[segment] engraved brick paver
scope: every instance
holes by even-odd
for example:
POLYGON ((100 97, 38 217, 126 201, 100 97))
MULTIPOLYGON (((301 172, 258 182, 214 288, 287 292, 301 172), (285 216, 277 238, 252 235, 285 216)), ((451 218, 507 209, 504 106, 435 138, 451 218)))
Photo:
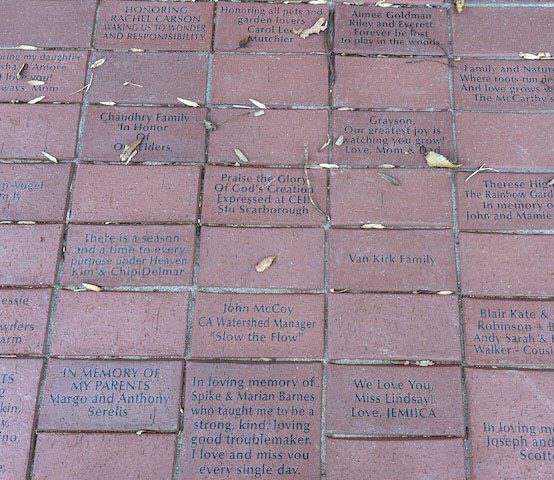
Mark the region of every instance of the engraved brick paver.
POLYGON ((453 0, 275 0, 71 0, 0 0, 0 479, 81 480, 344 480, 551 480, 554 351, 554 185, 554 68, 552 64, 553 0, 466 0, 461 13, 453 0), (432 168, 425 158, 430 151, 447 157, 457 168, 432 168))

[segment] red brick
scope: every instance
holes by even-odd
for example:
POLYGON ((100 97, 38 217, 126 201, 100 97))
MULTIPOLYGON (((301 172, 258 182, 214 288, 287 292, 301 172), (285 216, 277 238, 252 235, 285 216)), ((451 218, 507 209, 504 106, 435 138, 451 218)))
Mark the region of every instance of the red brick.
POLYGON ((94 70, 94 81, 89 90, 88 98, 90 102, 112 101, 118 103, 137 104, 179 104, 178 97, 204 104, 207 78, 208 58, 208 53, 160 52, 144 52, 140 53, 122 52, 104 52, 96 52, 91 58, 92 62, 105 58, 105 63, 94 70), (142 86, 124 85, 127 81, 142 86))
POLYGON ((11 285, 15 286, 24 285, 52 285, 55 281, 58 259, 61 244, 63 225, 1 225, 0 230, 0 285, 11 285))
POLYGON ((17 100, 25 102, 44 95, 43 103, 60 102, 82 102, 83 93, 82 91, 72 95, 86 83, 85 79, 88 54, 84 52, 74 51, 24 51, 4 50, 0 49, 0 60, 4 66, 3 71, 0 75, 0 102, 7 102, 17 100), (43 81, 44 85, 31 86, 27 83, 32 80, 43 81), (23 66, 25 66, 18 79, 17 74, 23 66))
POLYGON ((335 365, 329 365, 327 376, 327 432, 335 434, 402 435, 463 436, 464 428, 462 401, 461 369, 457 367, 409 367, 335 365))
POLYGON ((203 3, 161 2, 105 0, 101 5, 98 20, 98 26, 94 46, 99 49, 124 49, 137 48, 151 50, 174 50, 183 51, 210 50, 213 25, 213 5, 209 2, 203 3))
POLYGON ((239 104, 253 106, 249 100, 253 99, 270 106, 292 106, 296 105, 313 106, 322 106, 328 104, 329 89, 328 84, 328 67, 327 58, 322 55, 233 55, 215 54, 213 63, 212 104, 239 104))
POLYGON ((553 261, 550 253, 552 241, 552 237, 548 235, 526 235, 465 233, 460 233, 460 261, 462 293, 471 295, 475 294, 484 295, 554 295, 552 276, 553 261))
POLYGON ((269 169, 225 167, 207 167, 203 194, 202 223, 260 225, 293 225, 304 226, 325 224, 327 218, 313 207, 312 201, 322 209, 327 209, 327 173, 323 170, 310 170, 308 181, 304 169, 269 169))
POLYGON ((491 56, 503 55, 512 57, 516 57, 519 52, 537 53, 554 42, 554 36, 552 28, 553 16, 550 8, 528 8, 523 11, 519 8, 464 8, 464 15, 452 14, 452 38, 454 55, 491 56))
POLYGON ((181 468, 181 479, 246 478, 296 477, 305 480, 320 480, 320 470, 321 364, 246 364, 200 363, 191 362, 187 364, 185 395, 184 429, 181 468), (201 442, 208 438, 217 443, 207 444, 201 442), (242 452, 248 457, 231 458, 242 452), (221 427, 210 427, 217 424, 221 427))
POLYGON ((195 237, 195 226, 146 225, 140 226, 71 225, 69 229, 64 267, 63 282, 67 285, 78 285, 83 282, 104 286, 154 286, 159 285, 168 286, 173 285, 180 286, 190 284, 192 274, 195 237), (174 251, 164 249, 175 249, 174 251))
POLYGON ((327 439, 326 466, 326 479, 331 480, 337 480, 347 478, 356 478, 368 480, 397 480, 402 478, 425 479, 460 480, 465 477, 464 445, 462 439, 416 440, 359 440, 327 439))
POLYGON ((195 303, 195 316, 192 337, 191 356, 198 358, 206 357, 243 358, 249 357, 304 358, 315 358, 323 356, 324 300, 323 295, 258 295, 197 293, 195 303))
POLYGON ((349 169, 331 171, 331 217, 334 225, 359 225, 367 223, 379 223, 387 225, 443 226, 453 226, 450 176, 450 172, 424 169, 412 170, 404 169, 382 171, 349 169), (381 177, 380 174, 389 176, 391 180, 381 177), (395 179, 400 185, 392 183, 395 179))
POLYGON ((549 85, 542 83, 546 73, 550 67, 539 64, 535 61, 521 60, 464 60, 454 63, 455 68, 453 76, 454 84, 453 85, 455 108, 469 110, 526 111, 551 110, 554 105, 553 84, 549 85), (524 70, 532 69, 531 73, 524 70))
POLYGON ((498 300, 472 299, 464 298, 463 305, 466 357, 468 362, 480 364, 522 365, 554 366, 554 336, 552 332, 553 325, 550 319, 554 317, 554 302, 521 300, 516 299, 498 300))
POLYGON ((229 2, 218 2, 216 9, 216 27, 214 45, 215 51, 271 52, 296 53, 325 52, 325 33, 311 35, 304 39, 293 31, 307 29, 313 25, 321 18, 329 19, 329 5, 277 5, 256 3, 251 6, 229 2), (250 39, 244 46, 240 46, 241 40, 250 39))
POLYGON ((412 55, 446 55, 448 51, 447 17, 445 9, 409 8, 388 9, 375 6, 343 5, 338 5, 335 9, 335 21, 334 52, 339 53, 412 55))
POLYGON ((56 478, 90 480, 101 478, 117 478, 121 480, 134 480, 139 479, 164 480, 172 477, 176 435, 167 434, 157 435, 144 434, 140 435, 116 433, 106 434, 96 434, 38 433, 33 475, 35 480, 44 480, 56 478), (67 459, 69 453, 71 458, 67 459))
POLYGON ((43 47, 86 48, 91 45, 97 0, 74 0, 70 2, 63 0, 30 0, 14 3, 7 0, 2 0, 3 13, 0 25, 0 45, 7 46, 16 46, 21 44, 43 47))
POLYGON ((157 161, 162 162, 203 162, 205 146, 205 127, 202 123, 206 115, 205 108, 167 107, 121 107, 89 106, 87 110, 81 158, 85 160, 101 160, 119 162, 124 146, 143 134, 145 138, 138 148, 138 153, 131 162, 157 161), (184 143, 183 138, 188 139, 184 143))
POLYGON ((100 222, 105 221, 138 222, 194 222, 196 218, 198 198, 200 171, 199 167, 191 166, 90 165, 89 165, 79 165, 77 169, 72 207, 71 219, 75 222, 100 222))
POLYGON ((41 151, 45 151, 60 160, 74 158, 77 139, 77 132, 79 121, 80 105, 44 105, 38 104, 26 105, 0 105, 0 152, 0 158, 18 158, 47 160, 41 151))
POLYGON ((466 369, 466 375, 469 417, 470 467, 474 480, 497 478, 505 480, 519 480, 523 478, 548 478, 552 474, 551 448, 538 446, 542 442, 551 442, 551 399, 554 388, 554 378, 549 371, 532 371, 488 370, 466 369))
POLYGON ((264 115, 255 117, 252 111, 247 111, 235 109, 212 109, 211 116, 211 121, 217 125, 217 130, 210 133, 209 148, 209 161, 215 163, 234 163, 238 161, 233 149, 238 148, 246 154, 250 165, 296 165, 303 166, 305 162, 304 153, 304 145, 309 146, 309 164, 326 163, 328 159, 328 149, 318 150, 327 142, 328 122, 328 114, 326 110, 266 110, 264 115))
POLYGON ((204 227, 201 234, 202 239, 200 247, 198 285, 205 287, 232 287, 281 288, 305 290, 323 288, 324 272, 324 233, 322 229, 250 228, 232 228, 204 227), (272 265, 263 272, 257 272, 255 266, 263 259, 273 255, 277 255, 272 265))
POLYGON ((357 165, 361 166, 387 164, 414 166, 426 166, 424 154, 428 149, 440 153, 450 158, 454 158, 452 134, 452 118, 450 112, 376 112, 354 111, 333 111, 333 135, 336 140, 342 135, 344 139, 343 145, 339 146, 333 145, 333 161, 338 164, 357 165))
POLYGON ((26 474, 29 458, 29 450, 33 441, 33 422, 42 367, 42 361, 37 359, 1 359, 0 364, 0 390, 2 397, 1 404, 3 409, 2 416, 2 457, 0 465, 0 474, 6 478, 15 479, 27 478, 26 474))
POLYGON ((394 295, 386 294, 366 295, 346 294, 332 294, 329 298, 329 357, 335 359, 402 360, 420 360, 461 361, 461 353, 458 308, 458 300, 456 296, 422 295, 394 295))
POLYGON ((176 430, 178 426, 178 412, 181 394, 182 363, 178 361, 144 360, 140 361, 108 360, 70 360, 50 359, 44 384, 39 423, 39 430, 92 431, 129 431, 146 430, 167 431, 176 430))
POLYGON ((0 353, 5 354, 41 354, 43 351, 50 308, 51 289, 36 289, 30 290, 2 289, 0 293, 0 323, 2 334, 0 338, 0 353))
POLYGON ((458 210, 460 229, 513 230, 517 229, 532 230, 551 229, 553 225, 554 209, 552 187, 548 186, 548 182, 552 178, 552 174, 481 173, 465 181, 470 174, 460 173, 457 177, 458 210))
POLYGON ((65 213, 70 180, 71 165, 5 164, 0 164, 0 214, 1 220, 12 221, 56 221, 60 222, 65 220, 65 213))
POLYGON ((134 355, 175 356, 184 355, 187 324, 188 293, 110 292, 77 292, 61 291, 58 300, 51 353, 58 355, 113 355, 117 356, 134 355))
POLYGON ((335 289, 397 292, 419 290, 448 290, 455 291, 457 283, 453 237, 451 230, 331 230, 330 235, 330 253, 329 270, 330 286, 335 289), (422 263, 405 263, 408 258, 417 261, 422 263))
POLYGON ((336 80, 334 90, 334 107, 382 108, 427 109, 448 109, 450 105, 448 77, 448 65, 446 61, 432 61, 397 58, 373 58, 347 57, 337 56, 335 60, 335 70, 336 80))
MULTIPOLYGON (((384 2, 395 5, 411 5, 415 6, 432 5, 443 5, 446 3, 442 0, 391 0, 391 1, 384 2)), ((375 2, 372 0, 365 0, 362 2, 355 2, 358 3, 367 3, 371 5, 375 5, 375 2)), ((338 4, 343 3, 347 3, 348 0, 338 0, 336 3, 338 4)), ((382 8, 389 8, 387 7, 379 7, 382 8)))
POLYGON ((554 137, 551 133, 554 126, 554 117, 549 114, 530 114, 490 113, 481 112, 477 113, 464 112, 455 114, 457 136, 458 160, 466 166, 479 167, 485 160, 488 167, 505 168, 552 168, 552 159, 550 152, 554 150, 554 137))

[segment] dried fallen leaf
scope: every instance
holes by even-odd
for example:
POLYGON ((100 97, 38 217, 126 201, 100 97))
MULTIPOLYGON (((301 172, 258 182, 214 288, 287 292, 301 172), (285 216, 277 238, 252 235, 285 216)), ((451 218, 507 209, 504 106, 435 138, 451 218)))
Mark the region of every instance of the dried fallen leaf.
POLYGON ((116 102, 110 101, 100 101, 99 104, 106 106, 115 106, 116 104, 116 102))
POLYGON ((37 223, 34 221, 18 221, 17 224, 22 225, 33 225, 37 223))
POLYGON ((244 163, 248 163, 249 160, 248 159, 246 156, 240 149, 236 148, 235 147, 234 152, 240 161, 244 163))
POLYGON ((547 60, 552 58, 550 53, 548 52, 539 52, 536 54, 529 53, 519 52, 519 57, 520 57, 527 60, 547 60))
POLYGON ((339 167, 339 165, 335 164, 323 163, 321 163, 320 162, 319 167, 329 169, 338 169, 339 167))
POLYGON ((276 255, 272 255, 264 258, 258 262, 255 266, 256 271, 260 273, 261 273, 268 269, 273 263, 276 258, 276 255))
POLYGON ((20 79, 22 76, 23 72, 28 66, 28 64, 27 63, 23 63, 19 69, 16 75, 17 79, 20 79))
POLYGON ((359 228, 364 229, 383 229, 387 228, 385 226, 381 224, 368 223, 363 225, 359 228))
POLYGON ((547 184, 549 186, 554 186, 554 178, 550 180, 547 184))
POLYGON ((126 144, 123 151, 120 155, 120 160, 128 164, 134 157, 138 152, 138 147, 142 142, 145 137, 142 135, 132 142, 128 144, 126 144))
POLYGON ((211 131, 216 131, 217 129, 217 125, 207 120, 203 120, 203 123, 206 128, 206 130, 211 131))
POLYGON ((34 104, 38 103, 44 99, 46 97, 44 96, 39 96, 27 102, 29 104, 34 104))
POLYGON ((143 85, 138 84, 131 82, 130 82, 127 81, 123 83, 123 86, 132 86, 134 87, 143 88, 143 85))
POLYGON ((380 164, 382 165, 378 165, 378 167, 382 168, 393 169, 391 168, 396 168, 396 166, 391 164, 380 164))
POLYGON ((41 151, 41 152, 46 158, 54 163, 58 163, 58 161, 56 157, 44 151, 41 151))
POLYGON ((442 290, 444 291, 438 291, 437 294, 440 295, 451 295, 455 293, 452 291, 446 290, 442 290))
POLYGON ((335 144, 337 146, 342 146, 345 140, 345 139, 344 135, 341 135, 336 139, 335 144))
POLYGON ((386 8, 391 7, 394 5, 391 3, 386 2, 383 0, 378 0, 380 1, 376 2, 375 6, 383 7, 386 8))
POLYGON ((394 186, 399 186, 400 184, 400 182, 395 178, 389 175, 379 172, 378 171, 378 176, 383 179, 389 183, 394 186))
POLYGON ((464 6, 465 0, 454 0, 455 7, 457 12, 460 13, 462 12, 464 6))
POLYGON ((105 58, 101 58, 92 63, 91 67, 89 68, 93 69, 97 68, 104 64, 106 60, 105 58))
POLYGON ((84 91, 86 94, 92 84, 94 77, 94 72, 91 72, 90 80, 89 81, 86 85, 75 91, 70 94, 71 95, 84 91))
POLYGON ((352 107, 340 107, 336 110, 341 111, 351 111, 356 110, 352 107))
POLYGON ((247 36, 239 41, 239 48, 243 48, 247 46, 250 42, 251 40, 251 36, 247 36))
POLYGON ((101 292, 103 289, 100 287, 96 285, 87 283, 82 283, 82 286, 87 290, 98 292, 101 292))
POLYGON ((34 46, 30 45, 19 45, 14 48, 21 50, 37 50, 38 48, 34 46))
POLYGON ((481 172, 486 171, 499 172, 497 169, 485 167, 485 163, 483 163, 480 167, 469 175, 464 181, 466 182, 472 178, 472 177, 481 172))
POLYGON ((421 367, 426 367, 431 366, 435 364, 433 361, 429 360, 419 360, 421 361, 416 361, 415 364, 421 367))
POLYGON ((313 34, 318 34, 321 32, 326 30, 328 25, 327 21, 324 17, 320 17, 312 26, 306 29, 292 29, 292 33, 299 35, 303 39, 309 38, 308 37, 313 34))
POLYGON ((45 83, 44 81, 32 80, 31 80, 27 82, 27 83, 32 86, 37 86, 44 85, 45 83))
POLYGON ((320 152, 324 150, 325 148, 329 146, 331 142, 331 138, 328 133, 327 137, 327 141, 317 150, 320 152))
POLYGON ((458 168, 462 166, 461 164, 455 164, 442 155, 432 151, 428 151, 425 155, 426 163, 427 161, 428 166, 436 168, 458 168))
POLYGON ((185 105, 196 108, 200 106, 199 104, 193 101, 192 101, 178 97, 177 96, 178 101, 184 104, 185 105))
POLYGON ((311 0, 307 3, 314 5, 326 4, 327 2, 327 0, 311 0))
POLYGON ((267 106, 264 104, 254 99, 252 99, 250 98, 249 100, 252 104, 261 109, 267 109, 267 106))
POLYGON ((265 111, 263 110, 259 110, 255 112, 254 113, 254 117, 258 117, 264 115, 265 115, 265 111))
POLYGON ((133 48, 129 49, 129 51, 134 52, 142 52, 146 51, 144 49, 136 48, 133 48))

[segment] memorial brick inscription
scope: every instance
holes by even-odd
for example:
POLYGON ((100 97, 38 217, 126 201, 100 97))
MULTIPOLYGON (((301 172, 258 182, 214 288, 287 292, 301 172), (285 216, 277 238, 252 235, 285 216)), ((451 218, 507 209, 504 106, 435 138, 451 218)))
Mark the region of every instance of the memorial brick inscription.
POLYGON ((213 6, 212 2, 187 3, 175 1, 166 2, 126 1, 111 0, 102 3, 98 20, 98 26, 95 43, 95 47, 101 49, 123 49, 138 48, 152 50, 210 50, 213 24, 213 6))
POLYGON ((554 366, 554 303, 550 301, 511 299, 507 300, 477 299, 464 298, 463 305, 465 332, 466 358, 469 362, 481 364, 524 365, 554 366))
POLYGON ((285 479, 298 478, 313 480, 320 479, 321 364, 213 364, 192 362, 187 364, 187 374, 185 392, 185 422, 181 478, 209 479, 214 478, 236 479, 241 478, 285 479))
POLYGON ((456 291, 456 274, 453 235, 452 231, 446 230, 352 230, 333 229, 330 233, 329 283, 332 288, 365 291, 388 291, 443 290, 456 291))
POLYGON ((455 367, 405 367, 334 365, 329 365, 327 395, 327 433, 339 434, 402 435, 462 436, 464 429, 462 398, 461 368, 455 367))
POLYGON ((373 112, 351 111, 333 111, 333 134, 335 139, 343 136, 344 142, 339 146, 333 144, 333 158, 335 163, 340 164, 362 166, 370 165, 391 164, 402 166, 426 166, 424 155, 429 149, 442 154, 453 159, 452 122, 450 112, 373 112))
POLYGON ((454 64, 457 68, 453 72, 455 105, 457 109, 474 109, 508 111, 525 111, 532 110, 536 111, 551 110, 554 105, 554 67, 547 62, 546 64, 523 60, 516 61, 502 60, 462 60, 454 64))
POLYGON ((327 210, 327 174, 325 170, 310 170, 307 175, 304 169, 261 169, 212 167, 208 166, 206 170, 203 197, 202 222, 212 224, 279 225, 323 225, 327 218, 315 208, 314 203, 321 209, 327 210))
POLYGON ((125 146, 135 140, 143 138, 137 149, 138 153, 133 159, 133 163, 146 161, 191 163, 204 161, 205 137, 205 127, 203 122, 206 117, 206 110, 202 108, 160 107, 108 107, 90 105, 86 116, 81 159, 95 161, 101 160, 121 163, 119 157, 125 146), (187 142, 183 142, 182 138, 187 138, 187 142))
POLYGON ((191 356, 199 358, 206 357, 274 357, 279 358, 292 357, 297 358, 302 357, 315 358, 323 356, 323 343, 324 297, 320 295, 262 295, 198 293, 195 302, 195 317, 192 332, 191 356))
POLYGON ((554 229, 554 190, 548 183, 553 174, 543 174, 483 173, 465 182, 469 174, 459 173, 457 177, 459 220, 461 229, 537 230, 554 229))
POLYGON ((69 228, 63 277, 64 285, 78 285, 83 282, 104 286, 186 285, 191 283, 195 237, 195 226, 171 226, 157 225, 131 226, 73 225, 69 228))
POLYGON ((71 166, 66 164, 61 165, 0 164, 0 221, 56 221, 61 222, 65 220, 66 205, 70 182, 71 166))
POLYGON ((325 52, 324 35, 311 35, 302 39, 295 31, 306 30, 316 23, 321 18, 328 19, 329 13, 329 5, 293 5, 279 4, 218 2, 216 9, 216 28, 214 46, 216 51, 275 52, 325 52))
POLYGON ((43 104, 57 101, 74 103, 82 100, 83 92, 74 93, 84 85, 88 54, 81 51, 28 51, 6 50, 0 49, 0 102, 8 102, 16 100, 25 102, 44 95, 43 104))
POLYGON ((183 364, 179 361, 122 361, 100 360, 67 360, 51 359, 48 365, 42 399, 39 421, 39 428, 43 430, 90 431, 153 430, 169 431, 177 429, 183 364))
POLYGON ((42 354, 46 335, 46 330, 50 309, 51 289, 26 289, 22 290, 16 289, 1 289, 0 294, 0 354, 42 354))
POLYGON ((552 411, 551 400, 554 389, 554 380, 550 371, 517 370, 504 370, 466 369, 466 375, 469 415, 470 464, 473 478, 477 480, 500 478, 507 480, 519 480, 523 478, 547 478, 551 476, 554 457, 554 428, 552 424, 552 411))
POLYGON ((371 6, 337 5, 335 9, 335 35, 333 51, 337 53, 390 54, 404 55, 408 54, 427 55, 446 55, 448 51, 448 44, 446 14, 446 9, 412 8, 384 9, 379 7, 371 6))
POLYGON ((26 478, 29 450, 32 441, 33 421, 35 413, 35 407, 42 366, 42 361, 37 359, 1 359, 0 364, 0 407, 1 411, 0 426, 0 478, 11 479, 26 478))

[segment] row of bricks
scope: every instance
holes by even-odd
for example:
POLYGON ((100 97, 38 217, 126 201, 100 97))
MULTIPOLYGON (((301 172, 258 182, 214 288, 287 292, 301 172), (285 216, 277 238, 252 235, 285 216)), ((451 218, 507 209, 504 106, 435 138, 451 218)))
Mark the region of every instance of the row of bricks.
MULTIPOLYGON (((238 468, 250 456, 233 458, 230 453, 250 451, 255 456, 246 464, 277 468, 283 463, 278 455, 264 459, 263 453, 270 444, 272 451, 292 454, 286 465, 307 479, 316 479, 320 476, 322 368, 320 364, 240 364, 187 362, 184 395, 181 471, 184 478, 208 473, 206 468, 238 468)), ((42 389, 34 478, 60 478, 60 470, 73 473, 83 468, 70 459, 56 461, 69 446, 73 456, 90 458, 90 451, 103 452, 117 443, 137 453, 150 446, 167 453, 153 456, 150 450, 138 458, 148 458, 158 468, 147 478, 170 478, 173 470, 175 435, 139 435, 49 435, 44 431, 149 431, 172 432, 178 430, 183 364, 178 361, 107 361, 50 359, 42 389), (128 391, 132 384, 137 391, 128 391)), ((463 437, 466 430, 462 399, 462 369, 458 367, 432 367, 328 365, 326 372, 326 435, 341 434, 383 436, 443 436, 463 437)), ((546 397, 554 386, 552 376, 542 371, 494 371, 466 368, 465 375, 468 402, 470 451, 477 479, 490 477, 485 474, 498 471, 499 458, 504 460, 502 471, 539 475, 546 474, 550 467, 546 457, 541 459, 542 448, 529 448, 533 439, 548 440, 548 430, 540 429, 547 407, 536 399, 546 397), (506 449, 489 452, 486 447, 507 427, 516 424, 521 449, 532 462, 524 463, 506 449)), ((5 469, 20 472, 25 470, 42 364, 41 360, 2 360, 4 383, 3 396, 13 410, 5 416, 8 423, 2 434, 18 438, 17 444, 8 442, 5 469)), ((449 468, 443 478, 460 478, 464 471, 462 442, 443 439, 432 445, 432 458, 446 464, 431 463, 434 472, 449 468)), ((378 445, 366 441, 350 444, 329 439, 327 458, 333 459, 353 453, 360 455, 359 448, 378 445)), ((425 441, 404 441, 396 447, 425 449, 425 441)), ((396 444, 387 444, 381 463, 391 462, 396 444)), ((350 460, 340 468, 360 469, 350 460)), ((121 469, 125 455, 116 457, 121 469)), ((125 472, 120 478, 137 478, 125 472)), ((144 468, 142 462, 132 461, 144 468)))
MULTIPOLYGON (((234 150, 239 149, 246 155, 249 165, 280 165, 303 166, 306 162, 304 149, 307 145, 310 165, 329 162, 328 152, 332 149, 332 162, 337 165, 374 166, 389 164, 400 166, 426 166, 424 154, 427 150, 436 151, 455 161, 452 122, 452 115, 448 112, 393 112, 332 110, 332 138, 328 139, 329 115, 328 110, 264 110, 265 115, 256 115, 254 110, 213 108, 211 112, 207 160, 211 163, 235 164, 238 160, 234 150)), ((86 107, 79 159, 83 162, 119 162, 125 145, 144 135, 133 162, 204 163, 206 156, 206 110, 201 108, 139 107, 108 107, 99 105, 86 107)), ((554 148, 554 139, 551 133, 554 123, 550 114, 459 112, 454 114, 458 164, 478 168, 485 161, 492 168, 552 169, 551 152, 554 148)), ((0 105, 0 159, 46 159, 42 152, 46 152, 60 160, 75 159, 80 111, 79 105, 39 105, 0 105)))
MULTIPOLYGON (((328 357, 335 360, 412 361, 424 360, 460 362, 462 357, 457 296, 425 294, 341 294, 328 295, 328 357)), ((51 355, 97 356, 184 356, 186 351, 189 292, 77 292, 62 290, 57 297, 51 341, 48 349, 51 355)), ((194 298, 190 344, 190 358, 324 358, 324 294, 259 294, 198 292, 194 298)), ((540 300, 463 298, 462 302, 465 361, 472 364, 512 366, 516 365, 553 367, 554 323, 554 301, 540 300)), ((2 289, 0 293, 2 335, 0 345, 1 354, 43 354, 51 300, 51 289, 2 289)))
MULTIPOLYGON (((295 31, 308 29, 320 18, 329 19, 329 4, 296 5, 257 3, 238 4, 230 2, 200 2, 196 3, 158 2, 138 3, 134 1, 105 0, 100 5, 93 47, 100 49, 125 49, 207 51, 211 49, 215 10, 215 31, 213 48, 218 51, 289 52, 326 52, 323 35, 300 36, 295 31)), ((383 8, 372 6, 336 5, 334 11, 334 51, 338 53, 389 54, 421 54, 444 55, 449 51, 447 15, 453 9, 437 8, 383 8)), ((525 22, 521 21, 521 8, 467 8, 463 15, 451 14, 453 55, 517 56, 519 52, 539 52, 552 43, 551 10, 542 8, 525 9, 525 22)), ((97 0, 81 0, 69 3, 57 0, 28 1, 16 6, 4 0, 6 14, 0 24, 0 45, 11 46, 22 44, 45 47, 90 48, 97 7, 97 0)))
MULTIPOLYGON (((216 225, 280 226, 324 226, 328 219, 323 210, 327 210, 328 190, 330 199, 329 218, 332 226, 360 226, 373 223, 391 227, 405 226, 420 227, 453 227, 451 171, 418 169, 330 169, 329 190, 327 169, 280 168, 222 167, 209 165, 205 168, 201 207, 199 200, 201 166, 94 165, 80 164, 76 168, 69 219, 73 223, 197 223, 216 225)), ((463 230, 552 230, 554 209, 551 173, 513 173, 481 172, 477 176, 466 172, 455 172, 458 227, 463 230)), ((64 222, 65 218, 73 164, 0 164, 0 221, 64 222)))
MULTIPOLYGON (((50 51, 19 53, 5 49, 0 51, 0 58, 8 58, 0 75, 0 102, 26 102, 42 97, 41 103, 61 102, 74 103, 83 101, 83 91, 87 90, 89 103, 130 104, 180 104, 178 97, 205 105, 209 58, 209 53, 161 53, 95 52, 90 59, 91 65, 102 64, 92 70, 87 83, 85 79, 89 53, 76 51, 50 51)), ((450 109, 449 68, 448 60, 432 58, 391 58, 335 56, 332 71, 334 80, 332 106, 339 108, 354 108, 434 110, 450 109)), ((329 102, 329 59, 323 55, 238 55, 214 54, 211 81, 211 103, 219 105, 239 104, 253 106, 248 99, 255 99, 270 107, 303 106, 327 106, 329 102)), ((543 62, 528 60, 510 60, 456 59, 452 64, 454 110, 549 111, 554 110, 554 68, 543 62)), ((118 109, 94 107, 90 114, 100 109, 118 113, 118 109)))
MULTIPOLYGON (((132 286, 192 286, 196 232, 194 225, 69 225, 61 283, 65 285, 79 285, 83 282, 109 287, 132 286)), ((376 230, 332 229, 329 233, 329 287, 338 290, 381 292, 410 292, 416 290, 457 291, 457 279, 453 230, 376 230)), ((202 227, 199 254, 198 287, 320 290, 324 288, 325 270, 325 231, 320 228, 260 228, 202 227), (256 267, 261 260, 274 255, 276 259, 268 270, 260 272, 256 267)), ((523 296, 548 296, 554 294, 552 280, 551 235, 469 233, 462 231, 459 235, 461 290, 464 295, 523 296)), ((54 285, 64 225, 45 225, 3 225, 0 229, 0 286, 54 285)))

